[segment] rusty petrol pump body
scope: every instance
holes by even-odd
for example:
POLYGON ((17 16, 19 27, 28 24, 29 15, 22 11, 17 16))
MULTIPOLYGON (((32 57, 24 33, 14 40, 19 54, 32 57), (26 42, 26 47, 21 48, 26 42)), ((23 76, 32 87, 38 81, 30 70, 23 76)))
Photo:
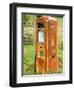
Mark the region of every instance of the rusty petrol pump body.
POLYGON ((38 74, 42 74, 40 73, 45 74, 49 72, 49 71, 53 72, 57 70, 58 68, 58 45, 57 41, 58 43, 57 39, 58 41, 57 37, 58 23, 57 19, 50 16, 40 16, 42 17, 38 17, 37 19, 35 37, 36 35, 35 39, 35 43, 36 53, 36 73, 38 74))

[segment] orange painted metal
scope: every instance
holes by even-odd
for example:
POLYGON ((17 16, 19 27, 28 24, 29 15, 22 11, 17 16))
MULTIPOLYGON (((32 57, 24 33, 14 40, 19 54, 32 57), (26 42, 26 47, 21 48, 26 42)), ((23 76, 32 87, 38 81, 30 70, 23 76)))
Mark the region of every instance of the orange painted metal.
POLYGON ((58 68, 58 22, 56 18, 50 18, 49 16, 49 25, 48 38, 48 54, 49 52, 48 59, 48 71, 52 71, 52 72, 57 70, 58 68))
POLYGON ((43 16, 38 18, 36 24, 37 22, 36 26, 35 39, 36 56, 36 73, 38 74, 43 73, 41 74, 45 74, 51 71, 52 72, 56 71, 58 68, 58 37, 57 39, 58 33, 58 20, 56 18, 49 16, 43 16), (44 34, 44 41, 42 43, 38 41, 39 36, 38 35, 39 31, 42 31, 44 34), (40 54, 42 51, 43 55, 41 57, 40 54), (38 25, 38 24, 42 26, 41 27, 39 26, 38 25), (42 27, 43 29, 44 30, 41 29, 42 27))

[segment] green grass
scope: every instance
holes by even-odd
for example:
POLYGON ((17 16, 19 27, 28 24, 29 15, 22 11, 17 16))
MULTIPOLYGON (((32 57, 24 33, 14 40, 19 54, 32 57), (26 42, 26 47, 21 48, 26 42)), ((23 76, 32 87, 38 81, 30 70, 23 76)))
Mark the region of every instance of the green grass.
POLYGON ((34 49, 34 45, 24 45, 24 53, 23 64, 24 62, 23 67, 23 74, 30 74, 28 75, 32 74, 35 74, 35 58, 34 49))
POLYGON ((59 64, 59 68, 58 73, 62 73, 63 71, 63 18, 59 17, 58 18, 58 56, 59 64))
POLYGON ((58 53, 59 61, 62 62, 63 58, 63 50, 62 49, 58 49, 58 53))
POLYGON ((35 58, 34 51, 34 45, 24 45, 24 64, 33 64, 35 62, 34 59, 35 58))

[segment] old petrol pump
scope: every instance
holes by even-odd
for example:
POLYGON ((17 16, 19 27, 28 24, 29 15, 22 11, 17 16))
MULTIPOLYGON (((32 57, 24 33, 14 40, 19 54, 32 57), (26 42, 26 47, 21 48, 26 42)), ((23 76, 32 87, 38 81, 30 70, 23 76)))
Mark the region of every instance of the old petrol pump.
POLYGON ((42 16, 37 18, 36 28, 35 37, 36 35, 35 40, 36 55, 36 73, 38 74, 42 73, 43 74, 50 72, 49 71, 53 72, 57 70, 58 68, 58 43, 57 39, 58 41, 57 37, 58 31, 57 32, 58 28, 58 22, 56 18, 49 16, 42 16))

